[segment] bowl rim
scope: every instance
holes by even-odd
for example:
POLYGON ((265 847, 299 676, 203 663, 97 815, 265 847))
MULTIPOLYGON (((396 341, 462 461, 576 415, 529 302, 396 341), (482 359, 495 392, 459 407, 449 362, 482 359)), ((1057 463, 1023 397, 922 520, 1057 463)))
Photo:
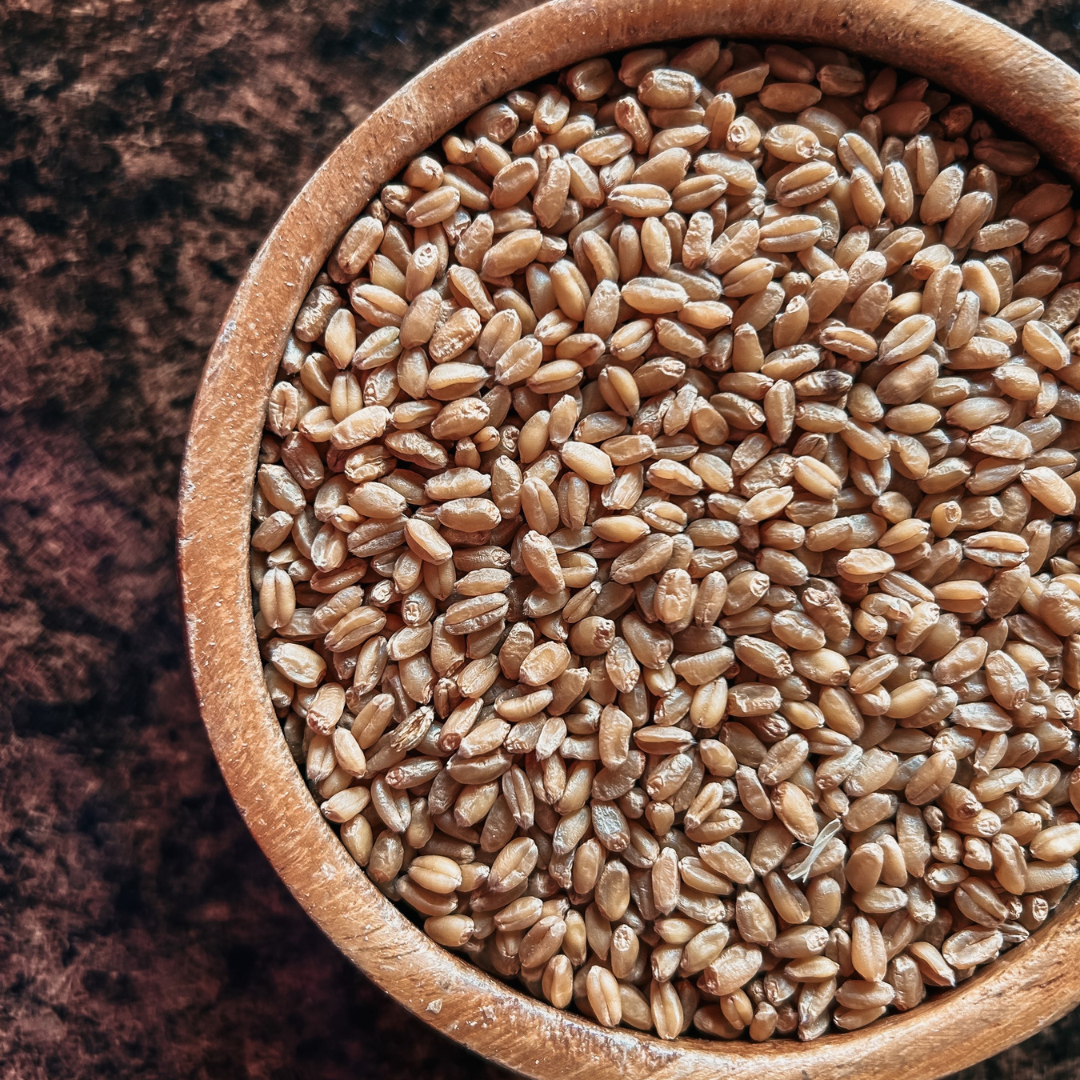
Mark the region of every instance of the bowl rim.
POLYGON ((715 1074, 750 1080, 766 1068, 775 1080, 849 1077, 930 1080, 995 1054, 1063 1015, 1080 1000, 1080 913, 1076 894, 1066 899, 1046 927, 956 990, 858 1031, 827 1036, 807 1044, 783 1040, 759 1044, 684 1038, 669 1042, 628 1029, 605 1029, 579 1015, 559 1011, 489 976, 428 939, 373 886, 323 819, 288 750, 266 692, 253 624, 248 570, 251 496, 266 403, 279 357, 299 306, 335 242, 383 183, 411 157, 488 101, 516 87, 590 56, 664 40, 714 35, 832 45, 930 77, 1020 130, 1075 180, 1080 180, 1080 132, 1070 122, 1080 111, 1080 76, 1040 47, 990 18, 945 0, 555 0, 483 31, 427 68, 381 105, 338 146, 281 216, 252 262, 235 295, 207 361, 194 406, 179 487, 178 566, 189 656, 202 715, 218 763, 243 819, 284 883, 329 938, 374 982, 426 1023, 497 1063, 540 1080, 671 1080, 715 1074))

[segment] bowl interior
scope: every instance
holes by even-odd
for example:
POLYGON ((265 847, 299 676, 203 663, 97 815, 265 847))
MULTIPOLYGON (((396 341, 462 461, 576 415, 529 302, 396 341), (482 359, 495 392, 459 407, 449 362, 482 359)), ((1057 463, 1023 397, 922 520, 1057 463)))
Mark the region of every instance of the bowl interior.
POLYGON ((240 285, 209 358, 194 409, 180 490, 179 563, 190 655, 203 715, 222 772, 249 828, 299 902, 346 955, 403 1005, 453 1038, 507 1067, 535 1077, 645 1080, 715 1074, 751 1078, 765 1069, 778 1080, 879 1075, 901 1080, 936 1077, 996 1053, 1061 1015, 1080 999, 1080 965, 1073 963, 1080 930, 1076 896, 1066 900, 1040 932, 955 991, 865 1029, 801 1045, 785 1041, 758 1045, 686 1039, 668 1042, 622 1029, 607 1030, 515 991, 432 943, 375 889, 322 818, 286 746, 265 689, 252 619, 248 570, 250 508, 256 460, 270 386, 295 314, 334 243, 384 182, 415 155, 486 102, 520 85, 590 56, 656 41, 712 35, 831 44, 926 76, 993 113, 1034 143, 1075 179, 1080 179, 1080 133, 1071 122, 1080 112, 1080 78, 1054 57, 994 21, 945 0, 692 0, 557 0, 486 31, 434 64, 380 107, 342 143, 283 214, 240 285))

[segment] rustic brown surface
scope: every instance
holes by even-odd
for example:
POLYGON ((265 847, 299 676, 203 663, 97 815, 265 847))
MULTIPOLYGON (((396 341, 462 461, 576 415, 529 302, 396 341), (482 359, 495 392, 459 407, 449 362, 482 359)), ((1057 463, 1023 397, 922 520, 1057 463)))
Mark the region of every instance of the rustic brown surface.
MULTIPOLYGON (((4 335, 0 387, 0 573, 3 579, 0 660, 6 688, 0 701, 0 1076, 391 1076, 426 1068, 436 1078, 500 1072, 450 1044, 388 1002, 325 941, 290 898, 250 839, 223 788, 196 713, 180 641, 172 571, 173 512, 179 457, 194 385, 234 286, 263 235, 321 159, 374 104, 448 46, 514 9, 486 10, 479 4, 371 4, 356 12, 327 4, 82 5, 77 16, 46 3, 6 6, 0 20, 0 326, 4 335)), ((1066 1020, 1020 1047, 964 1077, 1072 1077, 1080 1068, 1080 1022, 1066 1020)), ((982 5, 1076 64, 1072 3, 982 5)))

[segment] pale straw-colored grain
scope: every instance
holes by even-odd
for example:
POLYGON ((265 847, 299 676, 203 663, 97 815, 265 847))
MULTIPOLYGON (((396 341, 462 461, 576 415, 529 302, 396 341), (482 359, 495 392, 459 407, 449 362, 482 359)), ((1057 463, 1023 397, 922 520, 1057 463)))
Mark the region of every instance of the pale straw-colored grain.
POLYGON ((343 236, 301 307, 270 393, 253 507, 252 590, 268 696, 322 813, 378 888, 422 917, 427 936, 561 1008, 672 1040, 690 1029, 707 1038, 815 1038, 913 1008, 1035 932, 1078 874, 1080 770, 1074 770, 1080 664, 1080 552, 1075 525, 1077 392, 1069 360, 1080 344, 1073 192, 1024 145, 920 81, 782 44, 759 47, 709 40, 585 61, 536 87, 510 92, 405 166, 343 236))

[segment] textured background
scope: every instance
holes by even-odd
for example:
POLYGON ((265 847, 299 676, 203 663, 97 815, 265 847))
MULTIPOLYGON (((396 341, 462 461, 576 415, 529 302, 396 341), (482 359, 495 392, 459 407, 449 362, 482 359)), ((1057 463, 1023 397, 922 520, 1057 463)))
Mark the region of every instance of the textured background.
MULTIPOLYGON (((201 727, 185 664, 174 584, 174 501, 187 418, 202 364, 238 280, 273 221, 335 144, 381 100, 440 53, 527 3, 489 5, 480 0, 319 0, 134 0, 4 0, 0 10, 0 661, 0 1078, 76 1080, 92 1077, 194 1078, 387 1078, 422 1074, 437 1080, 508 1076, 440 1038, 387 1000, 346 963, 303 915, 250 839, 223 786, 201 727)), ((1051 1080, 1080 1075, 1080 1013, 1013 1050, 962 1075, 963 1080, 1051 1080)), ((1074 0, 995 0, 977 6, 1080 65, 1080 8, 1074 0)))

